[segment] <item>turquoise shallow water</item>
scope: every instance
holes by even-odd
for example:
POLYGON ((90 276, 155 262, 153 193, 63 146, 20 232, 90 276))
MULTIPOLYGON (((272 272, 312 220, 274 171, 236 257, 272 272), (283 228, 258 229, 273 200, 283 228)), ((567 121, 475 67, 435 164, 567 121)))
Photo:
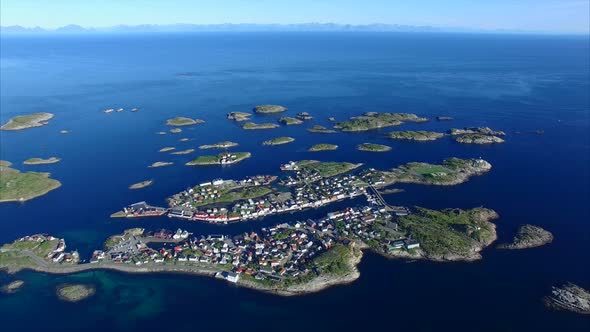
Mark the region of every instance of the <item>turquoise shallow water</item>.
MULTIPOLYGON (((25 272, 12 276, 0 273, 0 284, 20 277, 27 283, 16 295, 0 294, 0 316, 4 328, 29 330, 32 317, 43 323, 45 330, 147 330, 176 328, 228 330, 252 325, 261 330, 339 329, 360 328, 380 329, 509 331, 516 330, 586 330, 590 325, 588 318, 544 309, 541 299, 555 283, 571 281, 590 289, 589 251, 590 229, 590 96, 589 41, 583 37, 561 37, 481 35, 334 33, 330 34, 268 33, 230 34, 170 34, 166 35, 0 37, 0 117, 2 122, 15 115, 46 110, 57 115, 48 126, 17 132, 0 132, 0 159, 10 160, 22 170, 47 170, 64 185, 47 195, 21 204, 0 204, 0 243, 41 231, 66 238, 69 248, 77 248, 85 257, 109 235, 131 227, 187 229, 197 234, 220 233, 234 234, 286 221, 320 216, 334 209, 362 203, 362 199, 308 212, 222 227, 163 218, 139 220, 112 220, 107 217, 122 206, 140 200, 162 205, 167 196, 211 178, 240 178, 252 174, 277 173, 280 163, 300 159, 338 160, 365 163, 367 167, 388 168, 410 161, 437 162, 447 157, 483 157, 495 166, 490 173, 455 187, 400 186, 407 191, 385 196, 390 203, 438 208, 487 206, 498 211, 502 217, 497 222, 500 241, 509 240, 520 223, 534 223, 554 232, 556 242, 543 248, 516 252, 486 249, 482 261, 470 264, 407 263, 367 254, 360 266, 361 278, 356 283, 297 298, 280 298, 202 277, 179 275, 133 275, 111 272, 92 272, 64 277, 25 272), (305 110, 315 117, 311 124, 329 125, 328 116, 341 119, 368 111, 413 112, 425 117, 453 116, 455 121, 405 125, 399 129, 447 130, 452 127, 487 126, 507 132, 507 143, 496 146, 464 146, 447 139, 425 143, 392 142, 382 137, 388 130, 354 134, 312 135, 304 130, 308 125, 261 131, 244 131, 224 117, 228 111, 245 111, 262 102, 289 106, 289 116, 305 110), (168 156, 157 151, 163 147, 192 148, 228 139, 241 144, 237 151, 251 151, 253 157, 233 167, 188 168, 182 164, 196 155, 168 156), (92 283, 98 288, 95 296, 77 304, 62 303, 55 296, 55 285, 66 282, 92 283), (166 128, 164 120, 177 115, 206 119, 208 123, 184 129, 181 134, 155 135, 166 128), (353 148, 364 141, 392 145, 392 151, 380 155, 357 151, 353 148), (25 158, 55 156, 63 158, 61 163, 42 166, 20 166, 25 158), (285 135, 296 137, 296 144, 262 148, 262 140, 285 135), (338 143, 340 150, 310 154, 306 148, 316 143, 338 143), (153 177, 154 186, 129 192, 128 185, 153 177), (141 111, 104 115, 101 109, 139 107, 141 111), (171 167, 150 169, 146 166, 157 160, 175 161, 171 167), (61 128, 72 132, 60 136, 61 128)), ((276 121, 277 116, 256 116, 256 122, 276 121)))

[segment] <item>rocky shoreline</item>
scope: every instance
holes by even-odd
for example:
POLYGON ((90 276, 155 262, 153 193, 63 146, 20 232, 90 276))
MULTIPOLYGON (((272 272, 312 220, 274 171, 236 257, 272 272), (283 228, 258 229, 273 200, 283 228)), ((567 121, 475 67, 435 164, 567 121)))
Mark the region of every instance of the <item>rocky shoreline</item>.
POLYGON ((572 283, 568 283, 559 287, 553 287, 551 295, 545 297, 544 299, 545 305, 549 308, 557 310, 564 310, 586 315, 590 315, 590 292, 572 283))
POLYGON ((528 224, 519 227, 518 231, 514 238, 512 243, 505 243, 498 246, 499 249, 524 249, 538 247, 553 242, 553 234, 550 232, 540 227, 528 224))

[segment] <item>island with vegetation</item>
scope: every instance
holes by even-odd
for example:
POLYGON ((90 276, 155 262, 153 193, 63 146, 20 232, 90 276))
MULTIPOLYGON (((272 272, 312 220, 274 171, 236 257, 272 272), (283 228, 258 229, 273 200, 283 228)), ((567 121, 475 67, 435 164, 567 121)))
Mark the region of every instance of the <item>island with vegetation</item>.
POLYGON ((145 180, 147 181, 142 181, 131 185, 130 184, 129 189, 135 190, 144 188, 149 186, 153 184, 153 180, 145 180))
POLYGON ((199 146, 199 149, 225 149, 237 146, 240 144, 234 142, 228 141, 223 141, 213 144, 207 145, 203 145, 199 146))
POLYGON ((195 151, 195 149, 190 148, 188 149, 182 150, 169 153, 172 155, 182 155, 189 154, 195 151))
POLYGON ((421 141, 432 141, 444 137, 443 133, 434 132, 430 131, 394 131, 387 134, 387 138, 398 140, 421 141))
POLYGON ((15 201, 22 202, 44 195, 49 192, 60 187, 61 183, 58 181, 49 177, 51 173, 39 172, 29 172, 23 173, 16 169, 10 167, 11 163, 4 161, 0 162, 0 202, 6 202, 15 201))
POLYGON ((295 141, 295 139, 291 137, 283 136, 281 137, 279 137, 264 141, 262 144, 266 146, 271 146, 287 144, 295 141))
POLYGON ((526 224, 519 227, 517 233, 513 239, 512 243, 500 244, 497 248, 504 249, 524 249, 538 247, 553 242, 553 237, 552 233, 540 227, 528 224, 526 224))
POLYGON ((166 125, 171 126, 186 126, 200 124, 204 123, 204 121, 200 119, 193 119, 185 117, 176 117, 169 119, 166 121, 166 125))
POLYGON ((243 121, 249 121, 252 115, 251 113, 241 112, 232 112, 227 114, 227 119, 236 121, 240 122, 243 121))
POLYGON ((170 129, 170 132, 174 134, 177 134, 182 132, 182 129, 180 128, 172 128, 174 129, 170 129))
POLYGON ((279 113, 287 111, 287 108, 283 106, 277 105, 258 105, 254 107, 254 111, 257 113, 262 114, 268 114, 279 113))
POLYGON ((297 119, 299 118, 287 117, 282 117, 277 121, 280 123, 287 126, 292 125, 299 125, 303 123, 303 120, 297 119))
POLYGON ((432 185, 456 185, 467 181, 470 177, 483 174, 491 170, 492 165, 483 159, 470 159, 448 158, 443 161, 441 165, 418 162, 411 162, 389 171, 381 171, 373 169, 366 170, 361 174, 362 178, 370 184, 376 187, 383 187, 398 183, 410 183, 432 185))
POLYGON ((279 126, 278 124, 274 123, 263 123, 257 124, 252 122, 248 122, 242 125, 243 130, 244 129, 249 130, 271 129, 278 128, 279 126))
POLYGON ((228 165, 237 163, 251 157, 251 153, 247 152, 224 152, 214 156, 200 156, 195 159, 191 161, 186 163, 186 165, 191 166, 214 165, 228 165))
POLYGON ((16 116, 12 118, 6 123, 0 126, 0 130, 20 130, 47 125, 49 120, 55 116, 50 113, 41 112, 43 113, 35 113, 27 115, 16 116))
POLYGON ((316 144, 312 146, 308 149, 308 151, 313 152, 326 151, 330 151, 338 149, 338 145, 321 143, 320 144, 316 144))
POLYGON ((304 171, 310 173, 317 173, 322 178, 333 177, 337 175, 349 172, 362 166, 362 163, 336 162, 323 162, 315 160, 302 160, 300 161, 292 161, 288 163, 281 166, 281 171, 304 171))
POLYGON ((376 152, 386 152, 391 150, 391 147, 386 145, 371 143, 364 143, 357 145, 357 150, 361 151, 376 152))
POLYGON ((169 162, 157 161, 159 162, 155 162, 149 166, 147 167, 152 168, 156 168, 168 166, 173 164, 173 162, 169 162))
POLYGON ((6 294, 12 294, 16 292, 24 285, 24 281, 20 280, 15 280, 5 285, 0 288, 0 291, 6 294))
POLYGON ((551 295, 545 297, 544 301, 547 307, 557 310, 564 310, 586 315, 590 315, 590 292, 572 283, 566 283, 566 284, 552 288, 551 295))
POLYGON ((334 128, 338 129, 345 132, 352 132, 365 131, 387 127, 396 126, 400 125, 405 122, 412 122, 419 123, 428 121, 428 119, 420 117, 414 114, 404 113, 390 113, 368 112, 361 116, 352 117, 348 120, 336 124, 334 128))
POLYGON ((315 125, 310 128, 307 129, 308 132, 315 133, 320 133, 327 134, 336 133, 336 131, 332 129, 330 129, 320 125, 315 125))
POLYGON ((495 131, 488 127, 472 127, 474 128, 456 129, 454 128, 449 131, 454 140, 460 143, 469 144, 491 144, 504 143, 504 139, 500 137, 507 135, 502 131, 495 131))
MULTIPOLYGON (((21 238, 0 248, 0 268, 13 273, 26 269, 55 274, 68 274, 91 270, 106 269, 134 273, 177 272, 214 277, 249 288, 284 296, 313 293, 334 285, 349 283, 360 277, 357 268, 366 249, 381 255, 406 259, 424 259, 436 261, 471 261, 481 258, 480 251, 496 239, 495 226, 489 221, 498 217, 494 211, 485 208, 432 210, 424 208, 404 209, 372 204, 335 211, 314 220, 288 222, 235 236, 205 235, 192 236, 189 232, 179 229, 175 232, 161 230, 148 232, 140 228, 128 230, 122 234, 108 237, 102 250, 95 250, 87 263, 82 263, 66 250, 65 240, 45 235, 34 235, 21 238), (278 255, 284 259, 273 259, 278 255)), ((234 200, 236 195, 240 197, 253 197, 271 189, 265 185, 223 191, 219 196, 234 200)), ((200 185, 192 190, 201 190, 200 185)))
POLYGON ((51 157, 46 159, 38 158, 31 158, 24 161, 23 164, 28 165, 35 165, 48 164, 52 164, 57 163, 61 161, 61 159, 56 157, 51 157))
POLYGON ((94 295, 96 291, 95 287, 91 285, 79 284, 61 284, 56 289, 56 293, 59 299, 69 302, 78 302, 94 295))

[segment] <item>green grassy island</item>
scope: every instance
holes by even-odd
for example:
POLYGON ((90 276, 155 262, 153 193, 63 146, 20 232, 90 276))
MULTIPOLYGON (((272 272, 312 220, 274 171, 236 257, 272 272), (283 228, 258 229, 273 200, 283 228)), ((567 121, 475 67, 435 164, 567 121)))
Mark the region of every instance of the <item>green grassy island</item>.
POLYGON ((363 115, 350 118, 349 120, 338 123, 334 126, 334 128, 347 132, 365 131, 375 129, 400 125, 405 122, 426 122, 428 119, 420 117, 414 114, 402 113, 390 113, 368 112, 363 115))
POLYGON ((257 124, 252 122, 248 122, 243 125, 242 126, 243 129, 250 130, 269 129, 278 128, 279 126, 278 124, 272 123, 265 123, 257 124))
POLYGON ((220 142, 213 144, 207 145, 203 145, 199 146, 199 149, 224 149, 234 147, 239 145, 239 144, 234 142, 228 141, 222 141, 224 142, 220 142))
POLYGON ((309 148, 308 151, 313 152, 326 151, 330 151, 338 149, 338 145, 321 143, 322 144, 316 144, 309 148))
POLYGON ((303 121, 299 119, 291 117, 282 117, 278 120, 279 122, 280 123, 286 125, 299 125, 303 123, 303 121))
POLYGON ((94 286, 89 285, 75 284, 62 284, 56 288, 56 293, 59 299, 69 302, 77 302, 87 298, 95 294, 96 290, 94 286))
POLYGON ((330 129, 320 125, 315 125, 312 127, 307 129, 308 132, 315 133, 323 133, 325 134, 336 133, 336 131, 332 129, 330 129))
POLYGON ((259 105, 254 107, 254 111, 257 113, 262 114, 266 114, 279 113, 287 111, 287 108, 279 105, 259 105))
POLYGON ((357 150, 361 151, 376 152, 386 152, 391 150, 391 147, 386 145, 370 143, 362 143, 357 146, 357 150))
POLYGON ((252 115, 251 113, 241 112, 232 112, 227 114, 227 119, 237 121, 239 122, 244 121, 248 121, 252 115))
POLYGON ((431 185, 455 185, 465 182, 472 176, 483 174, 491 170, 492 165, 483 159, 470 159, 448 158, 443 161, 440 165, 418 162, 411 162, 389 171, 367 170, 362 172, 362 179, 377 187, 383 187, 391 185, 395 183, 411 183, 431 185))
POLYGON ((387 134, 388 138, 398 140, 423 141, 432 141, 444 137, 443 133, 434 132, 430 131, 394 131, 387 134))
POLYGON ((29 128, 38 127, 43 126, 48 124, 48 121, 54 117, 54 115, 50 113, 36 113, 28 115, 16 116, 12 118, 6 123, 4 125, 0 126, 0 130, 21 130, 29 128))
POLYGON ((205 121, 198 119, 193 119, 185 117, 176 117, 169 119, 166 121, 166 125, 171 126, 186 126, 200 124, 204 123, 205 121))
POLYGON ((18 201, 20 202, 29 200, 43 195, 62 186, 59 181, 49 178, 50 173, 30 172, 22 173, 19 171, 3 164, 0 168, 0 202, 18 201))
POLYGON ((251 153, 247 152, 224 152, 214 156, 200 156, 189 162, 185 164, 189 166, 214 165, 225 165, 234 164, 251 157, 251 153))
POLYGON ((148 180, 140 182, 131 185, 130 184, 129 189, 134 190, 141 189, 149 186, 153 184, 153 180, 148 180))
POLYGON ((488 127, 471 127, 473 128, 456 129, 454 128, 449 131, 454 140, 460 143, 467 144, 492 144, 503 143, 505 139, 499 138, 502 136, 506 136, 505 132, 501 131, 495 131, 488 127))
POLYGON ((57 163, 61 161, 61 159, 56 157, 51 157, 47 159, 37 158, 31 158, 24 161, 23 164, 27 165, 31 165, 50 164, 57 163))
POLYGON ((279 137, 269 140, 264 141, 262 144, 267 146, 271 146, 278 145, 287 144, 292 142, 296 140, 295 139, 291 137, 290 137, 282 136, 284 137, 279 137))

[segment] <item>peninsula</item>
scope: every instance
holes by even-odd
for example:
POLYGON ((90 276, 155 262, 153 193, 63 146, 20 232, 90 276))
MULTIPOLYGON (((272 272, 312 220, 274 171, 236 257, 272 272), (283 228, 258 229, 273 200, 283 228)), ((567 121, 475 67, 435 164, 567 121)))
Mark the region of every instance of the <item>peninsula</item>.
POLYGON ((308 149, 308 151, 313 152, 325 151, 329 151, 338 149, 338 145, 331 144, 327 144, 321 143, 323 144, 316 144, 312 146, 308 149))
POLYGON ((334 128, 338 129, 345 132, 352 132, 365 131, 387 127, 396 126, 400 125, 405 122, 414 122, 419 123, 428 121, 428 119, 420 117, 414 114, 404 113, 390 113, 368 112, 361 116, 352 117, 348 120, 336 124, 334 128))
POLYGON ((224 152, 214 156, 200 156, 195 159, 191 161, 185 164, 189 166, 214 165, 228 165, 237 163, 243 160, 251 157, 251 153, 247 152, 224 152))
POLYGON ((47 159, 37 158, 31 158, 24 161, 23 164, 28 165, 34 165, 47 164, 51 164, 56 163, 61 161, 61 159, 56 157, 51 157, 47 159))
POLYGON ((48 121, 54 117, 54 115, 50 113, 32 113, 34 114, 26 115, 16 116, 12 118, 6 123, 0 126, 0 130, 21 130, 29 128, 38 127, 43 126, 48 124, 48 121))
POLYGON ((498 248, 503 249, 524 249, 538 247, 553 242, 553 237, 552 233, 540 227, 532 225, 526 224, 521 226, 520 226, 517 233, 513 239, 512 243, 502 244, 499 245, 498 248))
POLYGON ((169 119, 166 121, 166 125, 171 126, 186 126, 200 124, 204 123, 205 121, 198 119, 193 119, 185 117, 176 117, 169 119))
POLYGON ((432 141, 444 137, 443 133, 434 132, 430 131, 393 131, 386 136, 391 139, 399 140, 420 141, 432 141))
POLYGON ((50 173, 30 172, 22 173, 19 171, 10 167, 10 163, 4 161, 0 166, 0 202, 18 201, 21 202, 29 200, 43 195, 62 186, 59 181, 49 178, 50 173))
POLYGON ((254 111, 257 113, 262 114, 266 114, 279 113, 287 111, 287 108, 279 105, 259 105, 254 107, 254 111))
POLYGON ((242 125, 243 130, 244 129, 249 130, 271 129, 280 127, 279 126, 279 125, 275 123, 265 123, 257 124, 252 122, 248 122, 242 125))
POLYGON ((207 145, 203 145, 199 146, 199 149, 224 149, 234 147, 239 145, 239 144, 234 142, 228 141, 222 141, 224 142, 220 142, 213 144, 207 145))
POLYGON ((320 125, 314 125, 314 126, 306 130, 309 132, 314 133, 322 133, 327 134, 336 133, 336 131, 325 127, 320 125))
POLYGON ((268 146, 281 145, 290 143, 294 141, 295 141, 295 139, 291 137, 283 136, 282 137, 278 137, 273 139, 267 140, 262 143, 263 145, 268 146))
POLYGON ((391 150, 391 147, 386 145, 370 143, 364 143, 357 145, 357 150, 361 151, 374 152, 386 152, 391 150))
POLYGON ((503 143, 505 140, 499 137, 507 135, 502 131, 495 131, 487 127, 471 127, 473 128, 457 129, 451 129, 449 132, 455 141, 466 144, 492 144, 503 143))

